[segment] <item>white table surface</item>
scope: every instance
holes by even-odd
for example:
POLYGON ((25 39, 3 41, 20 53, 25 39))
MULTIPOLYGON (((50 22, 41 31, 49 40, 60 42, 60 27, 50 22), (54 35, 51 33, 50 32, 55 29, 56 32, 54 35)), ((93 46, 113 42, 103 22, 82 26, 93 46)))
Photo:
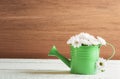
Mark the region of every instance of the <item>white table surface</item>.
POLYGON ((101 73, 99 73, 96 75, 82 75, 74 74, 70 74, 70 69, 64 64, 59 60, 57 59, 0 59, 0 79, 120 79, 120 60, 111 60, 108 62, 108 66, 105 72, 101 73))

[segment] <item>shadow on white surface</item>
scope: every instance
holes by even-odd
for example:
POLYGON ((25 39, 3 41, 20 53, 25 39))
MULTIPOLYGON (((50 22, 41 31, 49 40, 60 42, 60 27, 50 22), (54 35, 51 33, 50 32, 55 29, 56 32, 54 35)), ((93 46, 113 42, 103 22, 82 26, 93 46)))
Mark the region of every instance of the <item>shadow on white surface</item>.
POLYGON ((70 74, 70 71, 66 71, 54 70, 28 70, 24 71, 20 71, 20 73, 33 74, 70 74))

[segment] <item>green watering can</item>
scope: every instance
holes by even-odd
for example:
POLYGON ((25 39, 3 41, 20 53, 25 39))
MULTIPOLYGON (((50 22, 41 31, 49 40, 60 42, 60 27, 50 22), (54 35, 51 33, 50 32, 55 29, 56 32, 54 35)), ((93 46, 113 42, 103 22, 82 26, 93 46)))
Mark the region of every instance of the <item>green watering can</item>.
MULTIPOLYGON (((71 59, 68 59, 59 53, 55 46, 53 46, 48 55, 49 56, 55 56, 62 60, 71 70, 71 73, 76 74, 83 74, 85 75, 90 74, 88 75, 92 74, 96 74, 97 69, 96 67, 96 63, 99 58, 100 46, 98 45, 94 46, 81 46, 77 48, 75 48, 72 46, 70 46, 70 53, 71 59)), ((112 55, 108 58, 108 60, 112 58, 114 56, 115 52, 115 48, 110 43, 106 43, 111 46, 112 46, 113 51, 112 55)))

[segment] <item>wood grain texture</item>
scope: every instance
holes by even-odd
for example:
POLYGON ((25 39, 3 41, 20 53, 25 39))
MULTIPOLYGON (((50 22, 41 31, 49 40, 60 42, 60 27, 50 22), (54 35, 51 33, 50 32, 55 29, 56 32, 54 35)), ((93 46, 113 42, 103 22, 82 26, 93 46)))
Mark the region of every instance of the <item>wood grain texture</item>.
MULTIPOLYGON (((0 57, 3 58, 53 58, 47 56, 48 52, 52 46, 52 45, 56 45, 59 51, 64 55, 68 57, 69 57, 69 47, 66 43, 67 39, 68 39, 73 35, 82 32, 87 32, 91 34, 101 36, 111 43, 116 47, 116 52, 117 52, 113 59, 120 59, 120 51, 119 46, 120 38, 120 1, 118 0, 0 0, 0 57)), ((110 56, 112 51, 110 47, 108 46, 107 48, 103 47, 101 50, 101 56, 105 57, 106 58, 110 56)))

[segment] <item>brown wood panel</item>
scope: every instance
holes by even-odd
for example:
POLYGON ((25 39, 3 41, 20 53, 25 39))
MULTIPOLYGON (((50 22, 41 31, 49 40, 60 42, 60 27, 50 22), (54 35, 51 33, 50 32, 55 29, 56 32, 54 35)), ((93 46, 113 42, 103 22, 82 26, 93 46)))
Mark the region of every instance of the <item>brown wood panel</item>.
MULTIPOLYGON (((78 33, 83 32, 87 32, 92 34, 95 35, 101 36, 111 43, 116 47, 116 52, 117 52, 114 58, 112 59, 120 59, 120 51, 119 46, 120 38, 120 4, 119 6, 120 2, 119 0, 0 0, 0 57, 3 58, 53 58, 47 56, 48 52, 52 46, 52 45, 56 45, 60 52, 64 55, 68 57, 69 57, 69 47, 66 43, 67 39, 71 36, 78 33)), ((108 46, 107 48, 103 47, 101 50, 101 56, 102 56, 106 58, 111 54, 112 49, 108 46)))

